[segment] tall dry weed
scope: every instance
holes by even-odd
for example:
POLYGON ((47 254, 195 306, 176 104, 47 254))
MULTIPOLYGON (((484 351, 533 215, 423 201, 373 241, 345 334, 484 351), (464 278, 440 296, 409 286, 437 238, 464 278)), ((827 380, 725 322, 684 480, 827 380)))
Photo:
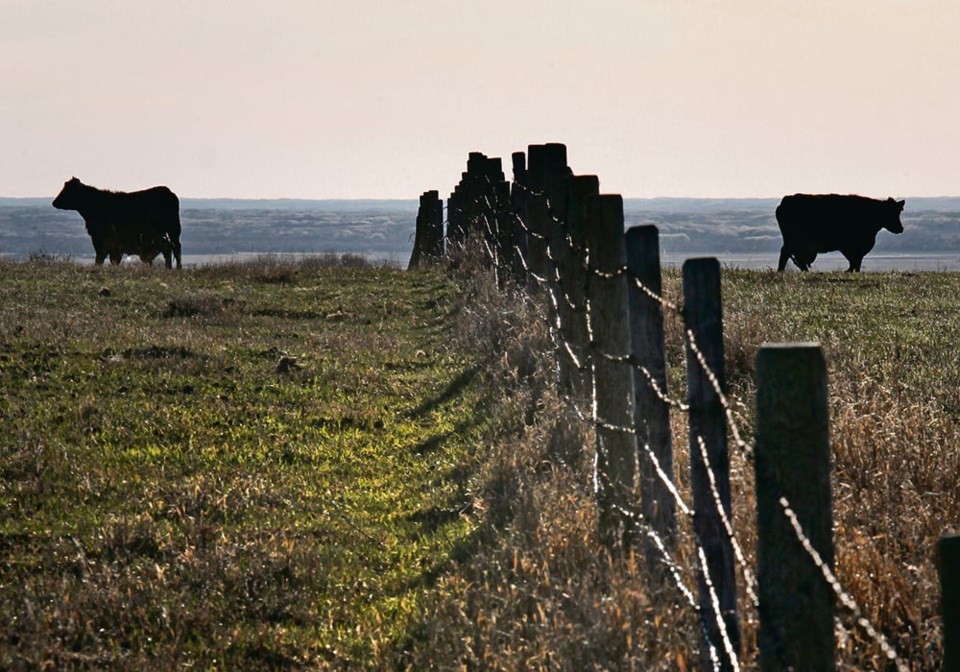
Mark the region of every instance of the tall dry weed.
POLYGON ((457 570, 441 577, 419 628, 402 661, 412 669, 582 670, 594 669, 681 669, 694 664, 696 620, 677 606, 680 595, 649 580, 641 556, 612 556, 599 540, 592 485, 592 429, 567 401, 557 398, 555 348, 541 297, 499 289, 492 272, 475 268, 466 277, 459 346, 485 353, 498 422, 490 429, 489 446, 479 466, 473 508, 478 517, 477 545, 457 570))
MULTIPOLYGON (((542 299, 499 291, 489 273, 471 279, 463 347, 490 348, 490 375, 499 395, 494 402, 512 433, 492 433, 474 496, 482 540, 457 571, 443 576, 406 661, 413 666, 463 669, 688 669, 699 664, 701 649, 696 612, 662 573, 651 574, 642 557, 612 558, 598 541, 592 488, 592 428, 556 395, 554 348, 542 299)), ((938 579, 935 546, 960 507, 960 442, 954 396, 916 394, 915 377, 939 358, 936 352, 901 339, 879 349, 850 334, 844 324, 822 326, 812 318, 862 309, 850 292, 883 292, 883 284, 872 278, 859 285, 820 282, 833 293, 793 285, 800 281, 771 274, 732 274, 725 289, 725 339, 727 392, 731 413, 745 442, 753 444, 756 352, 765 341, 816 340, 824 347, 829 373, 836 568, 842 588, 898 653, 900 662, 911 670, 938 670, 941 658, 938 579), (812 307, 795 306, 797 293, 809 290, 812 307)), ((730 437, 733 526, 747 563, 736 568, 743 644, 741 663, 748 668, 757 664, 759 615, 745 587, 756 563, 755 487, 752 460, 730 437)), ((844 669, 888 669, 891 663, 876 640, 837 602, 838 666, 844 669)), ((681 401, 686 395, 682 316, 667 310, 666 325, 670 396, 681 401)), ((690 502, 688 427, 684 414, 672 414, 677 489, 684 500, 690 502)), ((684 585, 695 587, 696 562, 689 521, 682 518, 673 557, 684 585)), ((668 270, 664 278, 664 296, 680 306, 679 274, 668 270)), ((953 365, 945 363, 931 369, 929 376, 950 375, 953 365)))

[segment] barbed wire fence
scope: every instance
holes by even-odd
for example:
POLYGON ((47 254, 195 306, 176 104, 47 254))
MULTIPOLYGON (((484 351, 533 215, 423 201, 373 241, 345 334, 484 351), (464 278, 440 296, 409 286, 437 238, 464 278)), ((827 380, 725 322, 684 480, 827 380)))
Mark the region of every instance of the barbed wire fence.
MULTIPOLYGON (((651 572, 672 583, 700 621, 705 670, 741 670, 742 640, 735 582, 740 575, 751 610, 759 616, 759 661, 761 670, 835 670, 835 637, 846 638, 849 627, 861 628, 898 672, 910 668, 840 582, 834 570, 826 366, 819 345, 808 343, 765 345, 758 350, 755 446, 746 441, 726 394, 720 264, 714 258, 690 259, 682 265, 682 306, 663 297, 657 227, 634 227, 624 233, 623 201, 619 195, 600 195, 598 177, 574 175, 567 162, 564 144, 533 145, 512 155, 513 182, 505 181, 501 160, 471 152, 463 177, 447 201, 446 233, 438 191, 423 193, 410 269, 436 262, 476 240, 500 287, 520 287, 545 299, 555 348, 558 393, 580 417, 594 425, 596 442, 594 481, 600 538, 613 552, 642 547, 651 572), (756 567, 751 567, 732 523, 728 435, 738 455, 755 468, 757 524, 756 567), (683 325, 687 388, 686 401, 668 395, 664 315, 679 319, 683 325), (687 414, 692 502, 686 501, 675 483, 671 411, 687 414), (697 571, 695 590, 690 588, 676 557, 679 524, 689 525, 697 571), (843 616, 833 613, 838 602, 843 616)), ((960 577, 960 537, 946 536, 940 542, 944 623, 944 669, 960 669, 960 577)))

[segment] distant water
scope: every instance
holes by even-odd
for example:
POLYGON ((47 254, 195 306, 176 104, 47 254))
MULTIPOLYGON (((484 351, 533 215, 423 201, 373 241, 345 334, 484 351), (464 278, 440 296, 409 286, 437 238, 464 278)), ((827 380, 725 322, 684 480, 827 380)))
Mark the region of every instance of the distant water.
MULTIPOLYGON (((321 258, 334 254, 338 255, 343 253, 329 251, 327 252, 299 253, 254 253, 250 252, 229 254, 214 254, 206 255, 182 254, 182 267, 189 268, 249 261, 255 261, 264 257, 275 256, 280 259, 302 260, 316 257, 321 258)), ((406 268, 409 258, 409 253, 400 253, 396 254, 386 253, 373 254, 348 252, 365 259, 376 265, 406 268)), ((71 257, 72 260, 84 265, 93 265, 95 260, 92 255, 76 258, 71 257)), ((123 264, 137 264, 142 263, 135 257, 125 257, 123 264)), ((164 261, 161 255, 154 260, 154 266, 163 267, 164 261)))
MULTIPOLYGON (((202 264, 266 254, 309 255, 332 253, 361 255, 376 260, 408 260, 412 248, 417 206, 415 201, 252 201, 184 199, 181 204, 182 242, 185 264, 202 264)), ((0 254, 20 258, 41 254, 71 258, 83 263, 93 262, 93 248, 79 213, 52 209, 49 199, 0 200, 0 254)))
MULTIPOLYGON (((336 201, 183 199, 181 203, 182 237, 185 264, 191 266, 249 258, 264 254, 309 255, 345 253, 405 266, 411 253, 415 229, 417 201, 336 201)), ((625 199, 625 226, 655 224, 660 232, 661 254, 665 264, 680 265, 685 258, 715 255, 725 266, 749 269, 775 269, 781 240, 773 212, 779 199, 625 199)), ((902 219, 906 232, 897 236, 881 230, 874 249, 863 261, 863 271, 960 271, 960 198, 909 198, 902 219)), ((0 257, 24 258, 38 254, 68 257, 80 263, 93 263, 93 249, 79 213, 52 209, 49 199, 0 199, 0 257)), ((820 254, 813 266, 815 271, 845 270, 848 264, 839 253, 820 254)))
MULTIPOLYGON (((960 253, 945 254, 906 253, 898 254, 869 255, 863 260, 862 272, 887 272, 891 271, 908 272, 930 271, 939 272, 960 272, 960 253)), ((665 266, 679 268, 687 258, 716 257, 723 267, 748 270, 777 270, 778 253, 762 253, 750 254, 719 252, 697 252, 681 254, 666 253, 660 258, 665 266)), ((185 269, 234 262, 252 261, 275 253, 246 253, 197 255, 185 254, 181 258, 185 269)), ((410 256, 408 252, 369 254, 355 253, 375 264, 380 264, 390 267, 406 268, 410 256)), ((813 265, 813 272, 826 272, 845 271, 849 265, 839 252, 819 256, 813 265)), ((332 252, 317 253, 280 253, 279 256, 295 259, 326 256, 332 252)), ((70 260, 82 265, 94 265, 94 255, 69 256, 70 260)), ((123 264, 129 265, 142 263, 135 257, 125 257, 123 264)), ((800 272, 792 263, 788 263, 787 272, 800 272)), ((155 266, 162 267, 164 258, 158 257, 154 262, 155 266)), ((10 254, 0 254, 0 258, 18 258, 10 254)))
MULTIPOLYGON (((960 252, 952 253, 915 253, 869 254, 863 259, 862 272, 918 271, 960 272, 960 252)), ((719 252, 708 253, 664 254, 661 259, 663 264, 670 266, 681 266, 684 260, 695 257, 716 257, 724 267, 753 270, 776 270, 779 259, 779 253, 737 253, 719 252)), ((819 254, 812 267, 814 272, 846 271, 848 267, 846 259, 839 253, 819 254)), ((800 272, 792 262, 788 262, 787 271, 800 272)))

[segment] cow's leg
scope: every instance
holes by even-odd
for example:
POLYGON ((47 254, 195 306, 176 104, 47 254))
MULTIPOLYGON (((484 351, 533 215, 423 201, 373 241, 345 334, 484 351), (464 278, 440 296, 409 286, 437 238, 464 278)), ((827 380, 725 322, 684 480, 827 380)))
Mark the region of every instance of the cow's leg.
POLYGON ((789 251, 787 249, 786 245, 781 247, 779 259, 778 264, 778 272, 784 272, 788 261, 790 257, 789 251))
POLYGON ((173 253, 176 260, 176 269, 182 269, 181 258, 181 246, 179 241, 175 241, 173 248, 173 253))
POLYGON ((110 258, 111 264, 116 266, 120 264, 122 260, 122 253, 111 253, 110 258))
POLYGON ((107 253, 102 244, 94 239, 93 244, 95 252, 95 264, 98 266, 103 265, 104 261, 107 257, 107 253))
POLYGON ((845 272, 860 272, 862 260, 865 254, 857 249, 839 249, 840 252, 848 262, 849 265, 845 272))
POLYGON ((172 268, 172 253, 170 248, 166 247, 163 251, 163 255, 165 264, 165 268, 170 269, 172 268))

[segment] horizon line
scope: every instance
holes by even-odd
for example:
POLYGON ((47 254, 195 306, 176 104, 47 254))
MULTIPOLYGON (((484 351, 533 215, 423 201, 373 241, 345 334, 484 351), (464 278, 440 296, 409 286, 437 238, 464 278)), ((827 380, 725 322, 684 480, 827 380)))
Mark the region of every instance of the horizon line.
MULTIPOLYGON (((372 201, 411 201, 415 202, 419 199, 419 195, 406 197, 315 197, 281 196, 200 196, 176 194, 182 200, 256 201, 306 201, 315 202, 344 201, 349 202, 372 201)), ((798 193, 807 193, 851 195, 856 194, 842 194, 838 192, 792 192, 787 194, 764 196, 685 196, 670 195, 650 196, 621 195, 624 200, 748 200, 771 200, 798 193)), ((938 194, 940 195, 894 195, 895 198, 912 199, 958 199, 960 195, 938 194)), ((57 195, 9 196, 0 194, 0 200, 40 200, 47 199, 51 200, 57 195)), ((609 193, 600 191, 602 195, 609 193)))

